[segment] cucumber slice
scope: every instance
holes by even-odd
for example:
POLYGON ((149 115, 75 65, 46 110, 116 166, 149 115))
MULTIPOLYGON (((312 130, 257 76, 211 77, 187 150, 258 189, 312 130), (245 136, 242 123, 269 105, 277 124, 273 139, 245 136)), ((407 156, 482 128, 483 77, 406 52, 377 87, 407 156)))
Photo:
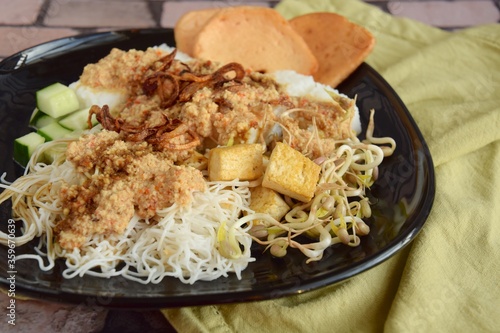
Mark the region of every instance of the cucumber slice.
POLYGON ((61 118, 54 118, 48 115, 41 111, 37 108, 35 108, 35 109, 31 116, 29 125, 34 129, 38 129, 45 126, 58 121, 61 118))
POLYGON ((35 108, 30 118, 30 120, 29 124, 32 125, 41 114, 44 114, 37 108, 35 108))
MULTIPOLYGON (((89 113, 90 108, 85 108, 72 113, 65 117, 59 120, 59 124, 66 128, 74 131, 77 130, 83 130, 88 129, 87 121, 89 113)), ((98 124, 95 113, 92 118, 92 124, 94 125, 98 124)))
POLYGON ((73 131, 70 130, 63 127, 59 124, 59 123, 55 122, 40 128, 37 132, 37 133, 44 137, 46 141, 50 141, 65 137, 65 136, 69 136, 73 131))
POLYGON ((13 156, 14 160, 23 166, 27 165, 31 156, 36 148, 40 145, 45 142, 45 138, 35 132, 32 132, 18 138, 14 142, 14 149, 13 156))
POLYGON ((36 92, 37 108, 46 114, 54 118, 58 118, 66 115, 79 109, 79 102, 76 93, 70 88, 60 83, 55 83, 36 92))

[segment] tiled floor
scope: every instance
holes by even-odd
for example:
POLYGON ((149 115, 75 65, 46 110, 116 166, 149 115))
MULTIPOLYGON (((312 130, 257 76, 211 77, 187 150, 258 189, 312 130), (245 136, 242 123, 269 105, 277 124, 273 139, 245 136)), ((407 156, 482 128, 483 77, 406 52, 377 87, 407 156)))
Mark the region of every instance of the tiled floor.
MULTIPOLYGON (((273 7, 279 0, 259 1, 229 0, 219 1, 201 0, 197 1, 135 0, 0 0, 0 59, 31 46, 50 40, 80 33, 126 28, 171 27, 184 12, 194 9, 242 4, 273 7)), ((18 319, 15 332, 121 332, 172 332, 173 330, 158 312, 123 312, 111 311, 101 308, 62 305, 37 301, 18 301, 18 319)), ((450 0, 446 1, 432 0, 397 1, 365 0, 394 15, 412 18, 437 27, 451 30, 489 23, 500 22, 500 0, 450 0)), ((0 320, 0 332, 9 332, 12 327, 7 327, 6 320, 0 320)), ((9 298, 0 292, 0 304, 4 310, 9 298)))

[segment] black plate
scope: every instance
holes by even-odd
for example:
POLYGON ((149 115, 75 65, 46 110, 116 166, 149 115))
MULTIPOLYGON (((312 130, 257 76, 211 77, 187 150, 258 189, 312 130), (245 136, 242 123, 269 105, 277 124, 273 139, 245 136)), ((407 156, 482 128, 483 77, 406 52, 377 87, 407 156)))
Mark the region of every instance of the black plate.
MULTIPOLYGON (((370 193, 375 215, 367 221, 371 227, 370 235, 362 238, 360 247, 352 248, 340 245, 329 248, 321 261, 306 264, 303 254, 293 251, 284 259, 273 258, 256 245, 254 253, 257 260, 249 265, 239 281, 234 275, 209 282, 197 282, 190 286, 172 278, 165 278, 162 283, 145 285, 119 278, 103 279, 88 276, 66 280, 61 277, 62 262, 49 272, 41 271, 34 260, 16 261, 15 294, 56 301, 92 304, 120 308, 168 307, 262 300, 296 294, 343 281, 379 264, 393 255, 414 239, 424 224, 433 204, 435 187, 433 163, 427 146, 417 126, 397 94, 377 72, 363 63, 338 89, 351 97, 356 94, 364 130, 371 107, 377 110, 375 136, 391 136, 397 141, 397 148, 394 155, 384 161, 380 169, 380 176, 370 193)), ((0 162, 0 173, 7 172, 7 180, 12 181, 23 172, 12 160, 13 139, 29 131, 28 121, 35 104, 34 91, 56 81, 68 84, 77 80, 85 64, 94 62, 108 54, 112 47, 141 49, 163 43, 174 46, 173 31, 152 29, 111 32, 60 39, 28 49, 5 59, 0 64, 0 148, 2 155, 0 162)), ((0 281, 3 288, 9 289, 10 283, 7 264, 7 248, 0 245, 0 281)), ((5 233, 10 211, 9 204, 2 204, 0 211, 1 230, 5 233)), ((16 254, 33 252, 33 242, 16 248, 16 254)))

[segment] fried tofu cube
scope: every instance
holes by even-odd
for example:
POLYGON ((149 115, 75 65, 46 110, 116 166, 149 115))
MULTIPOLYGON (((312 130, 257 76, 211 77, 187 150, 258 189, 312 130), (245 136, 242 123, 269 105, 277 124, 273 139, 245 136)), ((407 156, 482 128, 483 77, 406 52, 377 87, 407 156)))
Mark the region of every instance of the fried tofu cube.
POLYGON ((272 152, 264 176, 262 186, 272 189, 280 193, 303 202, 307 202, 311 200, 314 194, 319 177, 321 167, 308 158, 285 143, 278 142, 272 152))
POLYGON ((236 179, 243 180, 255 180, 262 176, 263 172, 263 162, 262 155, 264 150, 262 144, 242 144, 226 147, 218 147, 211 150, 209 154, 209 161, 208 168, 210 181, 227 181, 236 179))
MULTIPOLYGON (((289 205, 285 201, 280 194, 275 191, 271 189, 260 186, 250 189, 251 195, 251 201, 249 207, 253 210, 258 213, 264 213, 268 214, 272 217, 278 221, 280 221, 290 209, 289 205)), ((257 219, 256 224, 263 224, 263 221, 257 219)))

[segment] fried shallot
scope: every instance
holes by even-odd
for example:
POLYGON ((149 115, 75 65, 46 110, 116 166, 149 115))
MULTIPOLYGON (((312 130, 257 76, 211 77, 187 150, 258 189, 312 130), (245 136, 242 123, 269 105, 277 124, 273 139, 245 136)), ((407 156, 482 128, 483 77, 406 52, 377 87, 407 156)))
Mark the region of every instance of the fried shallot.
POLYGON ((205 87, 218 89, 223 87, 224 83, 231 82, 239 84, 245 75, 245 71, 242 65, 235 63, 229 63, 223 66, 213 73, 205 75, 198 75, 191 72, 187 65, 187 69, 178 74, 167 71, 170 67, 175 57, 176 49, 173 52, 161 59, 162 65, 152 73, 148 73, 142 83, 142 89, 145 95, 150 96, 157 94, 160 98, 162 108, 167 108, 179 102, 186 102, 190 100, 195 92, 205 87))
MULTIPOLYGON (((188 65, 182 63, 183 69, 171 70, 177 50, 174 51, 150 65, 139 85, 143 89, 137 92, 142 93, 149 97, 158 96, 160 100, 160 107, 166 109, 176 104, 190 101, 194 94, 202 88, 219 89, 226 88, 230 89, 239 86, 246 74, 242 65, 235 63, 226 64, 210 74, 197 74, 192 72, 188 65)), ((90 108, 88 119, 88 127, 92 127, 91 118, 95 114, 98 121, 104 129, 124 134, 125 140, 135 142, 145 141, 151 144, 157 149, 164 150, 182 150, 193 149, 201 144, 201 140, 196 133, 178 119, 173 120, 163 115, 163 121, 158 125, 148 127, 148 124, 136 125, 131 125, 122 118, 112 116, 109 107, 105 105, 101 107, 95 105, 90 108)))
POLYGON ((92 116, 95 114, 98 121, 104 129, 121 133, 125 135, 125 140, 135 142, 145 141, 151 144, 156 148, 160 150, 184 150, 196 148, 201 142, 199 136, 194 132, 188 128, 188 126, 177 119, 170 120, 165 115, 163 118, 163 123, 152 127, 148 127, 144 124, 139 126, 133 126, 126 123, 122 118, 114 118, 111 114, 108 105, 101 107, 94 105, 90 108, 87 122, 90 129, 92 126, 92 116), (184 140, 174 140, 182 136, 184 140))

